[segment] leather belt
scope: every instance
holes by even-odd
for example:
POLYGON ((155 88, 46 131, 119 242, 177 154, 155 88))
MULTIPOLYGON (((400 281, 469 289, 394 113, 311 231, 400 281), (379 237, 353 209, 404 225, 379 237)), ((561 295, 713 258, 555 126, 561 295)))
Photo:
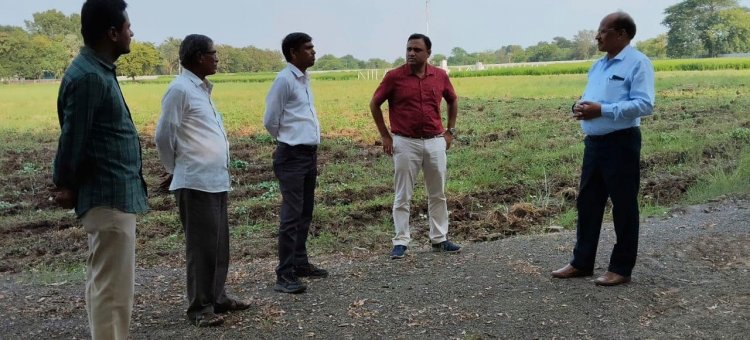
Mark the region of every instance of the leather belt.
POLYGON ((626 129, 617 130, 607 134, 601 135, 587 135, 586 138, 593 141, 599 141, 606 140, 612 138, 622 137, 636 134, 640 132, 639 127, 624 128, 626 129))
POLYGON ((423 140, 428 139, 432 139, 436 138, 443 137, 443 134, 434 135, 426 136, 408 136, 400 134, 394 133, 394 135, 401 137, 415 139, 421 139, 423 140))

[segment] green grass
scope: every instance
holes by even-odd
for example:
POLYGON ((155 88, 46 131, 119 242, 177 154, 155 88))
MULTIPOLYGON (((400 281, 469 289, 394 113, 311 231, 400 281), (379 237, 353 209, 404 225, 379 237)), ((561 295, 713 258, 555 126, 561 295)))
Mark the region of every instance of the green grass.
POLYGON ((700 179, 698 183, 687 191, 684 201, 691 204, 706 202, 707 201, 723 195, 740 194, 746 194, 750 193, 750 153, 746 150, 737 161, 737 165, 726 169, 717 169, 700 179))
POLYGON ((73 262, 64 267, 59 264, 51 265, 45 265, 37 266, 26 271, 16 279, 20 282, 31 284, 56 285, 61 285, 67 283, 84 282, 86 275, 86 269, 85 262, 73 262))
MULTIPOLYGON (((502 76, 452 79, 459 99, 458 138, 448 154, 448 194, 452 235, 458 240, 472 239, 478 233, 505 233, 508 224, 492 218, 508 214, 515 203, 528 203, 545 213, 527 224, 575 226, 576 215, 574 203, 561 197, 562 193, 577 187, 583 149, 581 127, 569 116, 570 104, 579 96, 587 81, 584 73, 534 76, 502 76)), ((701 202, 723 194, 750 192, 750 70, 657 72, 657 101, 654 115, 643 119, 643 133, 641 209, 643 216, 660 215, 672 204, 701 202)), ((313 86, 323 131, 315 212, 310 245, 313 254, 347 251, 362 248, 382 251, 391 244, 392 162, 374 143, 379 139, 367 106, 377 80, 315 80, 313 86)), ((49 221, 52 227, 73 221, 69 213, 53 208, 45 196, 59 128, 54 107, 58 84, 0 85, 0 162, 6 179, 0 188, 0 232, 7 236, 0 240, 0 256, 25 267, 47 266, 56 270, 84 258, 85 234, 73 228, 54 231, 54 235, 30 232, 29 225, 49 221)), ((229 130, 233 163, 231 167, 234 191, 229 194, 229 210, 233 256, 252 258, 274 256, 280 199, 277 184, 270 167, 274 144, 261 125, 265 97, 271 82, 221 81, 214 87, 214 97, 229 130)), ((172 196, 151 192, 150 205, 159 208, 139 218, 138 237, 138 260, 151 263, 181 258, 185 246, 172 196)), ((155 188, 162 170, 150 141, 166 82, 126 83, 121 86, 144 142, 144 172, 150 188, 155 188)), ((426 222, 416 214, 428 207, 420 177, 412 205, 415 240, 425 240, 426 222)))
MULTIPOLYGON (((530 76, 573 74, 586 74, 593 62, 591 61, 582 61, 578 62, 540 65, 532 66, 507 64, 500 68, 494 68, 477 71, 453 71, 449 74, 454 78, 473 77, 500 76, 530 76)), ((702 59, 653 60, 655 72, 678 71, 703 71, 726 70, 743 70, 750 69, 750 58, 706 58, 702 59)))

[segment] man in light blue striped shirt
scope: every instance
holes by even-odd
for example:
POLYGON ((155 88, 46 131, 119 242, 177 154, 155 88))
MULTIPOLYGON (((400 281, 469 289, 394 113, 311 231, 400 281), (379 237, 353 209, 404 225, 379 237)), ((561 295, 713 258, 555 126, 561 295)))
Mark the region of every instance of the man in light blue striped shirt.
POLYGON ((610 286, 628 283, 636 260, 639 228, 638 194, 640 182, 640 152, 641 146, 640 117, 652 114, 655 99, 654 70, 649 58, 629 45, 636 32, 635 22, 627 13, 617 12, 608 15, 602 20, 596 38, 599 50, 607 54, 592 65, 588 75, 588 83, 581 100, 574 104, 572 117, 579 120, 585 135, 585 148, 577 206, 578 211, 577 238, 572 261, 564 267, 551 273, 555 278, 572 278, 592 275, 600 232, 607 199, 611 198, 613 219, 617 241, 612 252, 608 269, 603 275, 595 280, 596 285, 610 286))

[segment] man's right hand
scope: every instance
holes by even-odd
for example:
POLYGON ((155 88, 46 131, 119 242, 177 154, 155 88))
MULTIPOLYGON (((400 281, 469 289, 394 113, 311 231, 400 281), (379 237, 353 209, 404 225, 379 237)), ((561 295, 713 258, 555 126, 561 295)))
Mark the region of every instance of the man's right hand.
POLYGON ((66 188, 58 188, 54 190, 55 197, 54 195, 54 200, 56 204, 65 209, 71 209, 75 208, 76 204, 76 194, 73 190, 66 188))
POLYGON ((383 146, 383 150, 387 155, 392 156, 393 154, 393 140, 392 135, 388 134, 389 135, 381 136, 383 146))

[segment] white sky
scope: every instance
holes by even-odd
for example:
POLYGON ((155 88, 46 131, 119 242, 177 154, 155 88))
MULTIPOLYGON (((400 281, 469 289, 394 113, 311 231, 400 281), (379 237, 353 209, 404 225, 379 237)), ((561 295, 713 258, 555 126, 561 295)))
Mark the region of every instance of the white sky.
MULTIPOLYGON (((426 17, 425 0, 126 0, 135 38, 140 41, 148 41, 158 44, 170 36, 180 38, 192 33, 206 34, 217 43, 241 47, 251 45, 256 47, 280 50, 280 40, 289 32, 302 31, 312 35, 319 56, 330 53, 338 57, 349 54, 359 59, 382 58, 391 61, 403 55, 408 35, 416 32, 428 34, 433 42, 433 52, 448 55, 453 47, 460 47, 469 52, 495 50, 504 45, 517 44, 526 47, 560 36, 570 39, 580 30, 597 28, 602 16, 617 10, 625 10, 635 19, 638 29, 635 41, 651 38, 667 31, 661 24, 664 9, 681 1, 678 0, 527 0, 515 1, 493 0, 430 0, 429 33, 426 17)), ((84 0, 0 0, 0 25, 24 26, 24 20, 30 20, 33 13, 55 8, 66 14, 79 13, 84 0)), ((740 5, 750 8, 750 0, 739 0, 740 5)))

